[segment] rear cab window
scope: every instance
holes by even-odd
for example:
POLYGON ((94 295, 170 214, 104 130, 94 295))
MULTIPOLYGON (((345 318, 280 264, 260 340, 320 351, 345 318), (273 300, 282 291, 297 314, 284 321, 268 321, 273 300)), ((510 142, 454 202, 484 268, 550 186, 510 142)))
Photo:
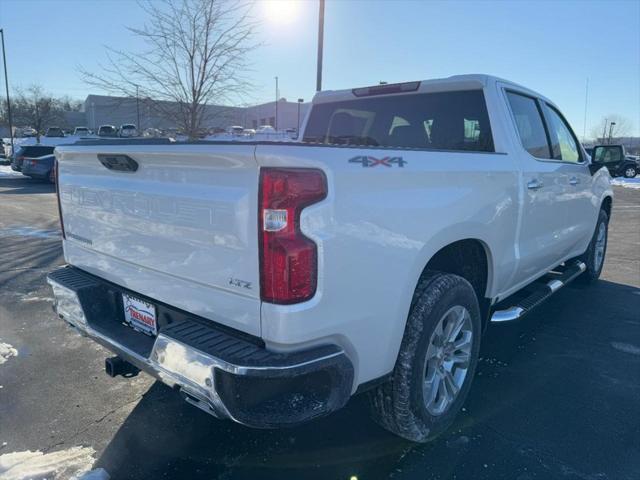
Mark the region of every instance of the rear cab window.
POLYGON ((313 106, 303 138, 303 142, 324 144, 438 150, 495 152, 494 145, 483 90, 469 90, 432 93, 418 93, 358 98, 351 100, 317 104, 313 106))
POLYGON ((23 149, 19 154, 26 157, 31 157, 35 158, 54 153, 53 152, 55 147, 49 146, 28 146, 23 148, 23 149))

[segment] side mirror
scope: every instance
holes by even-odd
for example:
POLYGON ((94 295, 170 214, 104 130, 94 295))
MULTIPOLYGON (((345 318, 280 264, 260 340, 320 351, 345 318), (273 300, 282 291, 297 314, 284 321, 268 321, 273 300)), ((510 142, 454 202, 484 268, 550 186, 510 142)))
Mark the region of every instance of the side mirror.
POLYGON ((606 164, 612 164, 621 162, 625 158, 622 146, 620 145, 600 145, 593 148, 592 162, 603 165, 606 164))
POLYGON ((592 156, 591 157, 591 171, 594 172, 603 167, 611 168, 615 168, 617 164, 620 164, 625 158, 623 147, 620 145, 600 145, 594 147, 592 156))

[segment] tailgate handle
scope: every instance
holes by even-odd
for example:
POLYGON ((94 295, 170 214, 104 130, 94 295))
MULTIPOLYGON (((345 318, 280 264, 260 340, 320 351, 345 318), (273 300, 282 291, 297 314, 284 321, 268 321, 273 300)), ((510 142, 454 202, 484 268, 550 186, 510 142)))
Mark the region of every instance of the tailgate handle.
POLYGON ((126 155, 117 154, 98 154, 98 159, 107 169, 112 170, 127 172, 136 172, 139 166, 137 162, 130 157, 126 155))

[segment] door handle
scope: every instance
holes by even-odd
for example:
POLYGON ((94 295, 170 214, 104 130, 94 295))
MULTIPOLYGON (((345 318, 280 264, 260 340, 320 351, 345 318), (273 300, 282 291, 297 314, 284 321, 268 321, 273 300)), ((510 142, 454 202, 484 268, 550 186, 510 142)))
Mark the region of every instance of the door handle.
POLYGON ((569 184, 572 185, 576 185, 580 183, 578 178, 574 177, 571 177, 569 181, 569 184))
POLYGON ((541 188, 545 185, 542 182, 537 179, 536 179, 529 181, 527 184, 527 188, 532 190, 536 190, 541 188))

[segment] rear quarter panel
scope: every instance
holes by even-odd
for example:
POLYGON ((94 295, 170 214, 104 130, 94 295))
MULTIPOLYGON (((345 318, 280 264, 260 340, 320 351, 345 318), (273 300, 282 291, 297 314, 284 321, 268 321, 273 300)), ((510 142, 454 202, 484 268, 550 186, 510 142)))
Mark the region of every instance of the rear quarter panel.
POLYGON ((262 303, 261 318, 263 338, 271 348, 285 350, 294 344, 336 342, 344 347, 356 367, 357 377, 354 386, 385 374, 393 368, 403 333, 412 296, 420 275, 430 258, 443 247, 457 240, 475 237, 485 245, 489 262, 489 293, 509 281, 515 268, 515 237, 518 214, 518 169, 509 155, 494 153, 464 153, 301 146, 285 148, 259 145, 256 154, 260 166, 304 166, 324 169, 328 179, 329 195, 324 201, 304 210, 301 220, 303 232, 318 243, 319 255, 319 278, 317 294, 312 300, 291 307, 262 303), (362 155, 378 158, 401 157, 405 165, 365 167, 349 160, 362 155))

